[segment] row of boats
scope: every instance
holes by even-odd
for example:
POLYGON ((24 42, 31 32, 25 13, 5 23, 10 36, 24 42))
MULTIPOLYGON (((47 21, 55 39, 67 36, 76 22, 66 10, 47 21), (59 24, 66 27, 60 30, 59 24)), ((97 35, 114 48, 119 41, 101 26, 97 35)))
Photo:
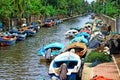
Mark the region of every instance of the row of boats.
MULTIPOLYGON (((24 22, 21 26, 21 28, 17 29, 13 29, 9 31, 5 32, 0 32, 0 46, 8 46, 12 45, 16 43, 16 41, 22 41, 26 39, 26 37, 33 36, 38 32, 41 26, 46 27, 51 27, 59 24, 63 22, 63 20, 59 19, 51 20, 53 19, 47 19, 43 22, 39 21, 39 20, 35 22, 32 22, 30 26, 27 26, 26 22, 25 24, 24 22)), ((2 26, 3 27, 1 23, 0 26, 2 26)))
POLYGON ((33 26, 35 27, 31 26, 33 27, 23 27, 18 29, 14 29, 6 32, 1 32, 0 35, 0 46, 9 46, 14 44, 18 41, 22 41, 26 39, 26 38, 30 36, 34 36, 38 31, 40 28, 39 26, 33 26))
POLYGON ((65 37, 70 39, 69 44, 69 45, 65 47, 64 44, 57 42, 56 42, 49 44, 42 48, 38 51, 38 55, 43 57, 48 61, 52 60, 49 67, 49 72, 50 78, 54 80, 58 79, 62 80, 64 78, 67 80, 76 80, 80 78, 82 74, 82 72, 84 61, 85 56, 86 58, 87 49, 89 42, 90 38, 91 39, 93 24, 93 22, 89 22, 85 23, 85 24, 83 28, 70 28, 70 30, 69 30, 65 33, 65 37), (66 67, 67 70, 64 69, 63 66, 67 66, 66 67), (68 78, 65 78, 66 77, 68 78))

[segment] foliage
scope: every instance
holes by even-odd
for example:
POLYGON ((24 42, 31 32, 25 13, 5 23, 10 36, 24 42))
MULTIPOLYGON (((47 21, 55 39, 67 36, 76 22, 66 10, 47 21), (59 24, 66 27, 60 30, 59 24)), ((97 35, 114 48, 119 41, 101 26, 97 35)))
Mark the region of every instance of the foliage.
POLYGON ((105 52, 97 52, 94 50, 92 51, 90 51, 92 52, 88 54, 85 60, 87 62, 93 62, 97 60, 98 60, 102 62, 110 62, 111 61, 111 57, 110 56, 105 54, 105 52))
POLYGON ((120 1, 118 0, 97 0, 96 2, 92 2, 91 7, 92 5, 92 10, 96 13, 102 13, 112 17, 116 17, 116 15, 117 13, 120 17, 120 1))
POLYGON ((108 2, 108 4, 107 2, 105 9, 106 7, 106 16, 108 13, 108 16, 112 16, 112 18, 114 14, 115 16, 116 12, 116 7, 114 5, 115 3, 108 2))
POLYGON ((10 17, 10 16, 13 11, 13 7, 11 5, 10 7, 11 1, 12 0, 1 0, 0 3, 0 9, 1 7, 0 12, 0 18, 2 19, 6 19, 10 17))
POLYGON ((90 5, 88 3, 83 0, 1 0, 0 5, 1 9, 0 10, 0 16, 3 18, 9 18, 13 17, 15 18, 28 17, 33 14, 41 16, 52 16, 56 15, 54 16, 61 14, 65 14, 63 15, 69 14, 74 15, 72 14, 79 13, 77 14, 82 13, 84 13, 88 11, 89 10, 88 6, 90 5))
POLYGON ((3 19, 11 18, 12 17, 17 18, 26 17, 30 17, 30 15, 34 14, 40 16, 54 16, 59 15, 61 14, 66 15, 66 14, 71 16, 75 14, 83 14, 90 11, 93 11, 97 13, 102 13, 106 14, 110 16, 115 16, 116 13, 120 14, 120 1, 118 0, 96 0, 96 2, 92 2, 91 5, 85 0, 1 0, 0 5, 1 9, 0 10, 0 18, 3 19))
POLYGON ((72 16, 81 14, 88 13, 90 9, 90 6, 87 1, 83 0, 1 0, 0 3, 0 22, 7 25, 3 25, 5 26, 9 26, 8 27, 12 26, 10 24, 10 20, 11 18, 15 18, 19 21, 17 22, 20 23, 20 18, 27 18, 27 21, 31 15, 35 15, 43 18, 51 17, 60 16, 58 15, 68 16, 72 16))

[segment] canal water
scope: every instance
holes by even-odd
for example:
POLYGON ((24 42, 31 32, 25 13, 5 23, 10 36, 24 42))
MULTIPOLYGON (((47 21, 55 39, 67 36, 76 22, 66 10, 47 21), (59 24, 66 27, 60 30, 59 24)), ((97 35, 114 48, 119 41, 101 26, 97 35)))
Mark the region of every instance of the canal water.
POLYGON ((60 42, 64 44, 66 47, 69 43, 69 39, 68 41, 65 37, 65 32, 69 30, 72 27, 83 27, 84 23, 92 20, 88 18, 91 16, 89 15, 81 17, 80 17, 65 21, 62 23, 56 26, 49 28, 41 28, 39 32, 34 36, 33 37, 29 37, 24 41, 17 42, 17 43, 11 46, 5 47, 0 47, 0 80, 42 80, 44 78, 46 80, 50 80, 48 73, 49 68, 49 64, 44 63, 46 62, 41 62, 40 60, 40 56, 37 55, 38 50, 48 44, 54 42, 60 42))

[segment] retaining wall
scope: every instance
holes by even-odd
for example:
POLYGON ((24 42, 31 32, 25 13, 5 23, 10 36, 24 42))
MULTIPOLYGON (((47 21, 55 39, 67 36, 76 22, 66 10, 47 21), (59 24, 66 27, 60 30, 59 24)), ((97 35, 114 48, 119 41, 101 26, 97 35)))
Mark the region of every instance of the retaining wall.
POLYGON ((117 32, 116 23, 116 19, 114 19, 108 16, 102 14, 99 16, 103 21, 103 22, 107 24, 107 25, 111 25, 111 29, 113 32, 117 32))
POLYGON ((116 19, 116 28, 118 33, 120 34, 120 19, 116 19))

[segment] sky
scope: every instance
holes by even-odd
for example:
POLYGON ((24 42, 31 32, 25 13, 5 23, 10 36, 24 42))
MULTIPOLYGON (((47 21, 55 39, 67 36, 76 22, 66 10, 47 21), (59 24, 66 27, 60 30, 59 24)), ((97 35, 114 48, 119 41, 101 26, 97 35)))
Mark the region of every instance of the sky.
POLYGON ((95 0, 86 0, 90 3, 93 1, 97 1, 95 0))

